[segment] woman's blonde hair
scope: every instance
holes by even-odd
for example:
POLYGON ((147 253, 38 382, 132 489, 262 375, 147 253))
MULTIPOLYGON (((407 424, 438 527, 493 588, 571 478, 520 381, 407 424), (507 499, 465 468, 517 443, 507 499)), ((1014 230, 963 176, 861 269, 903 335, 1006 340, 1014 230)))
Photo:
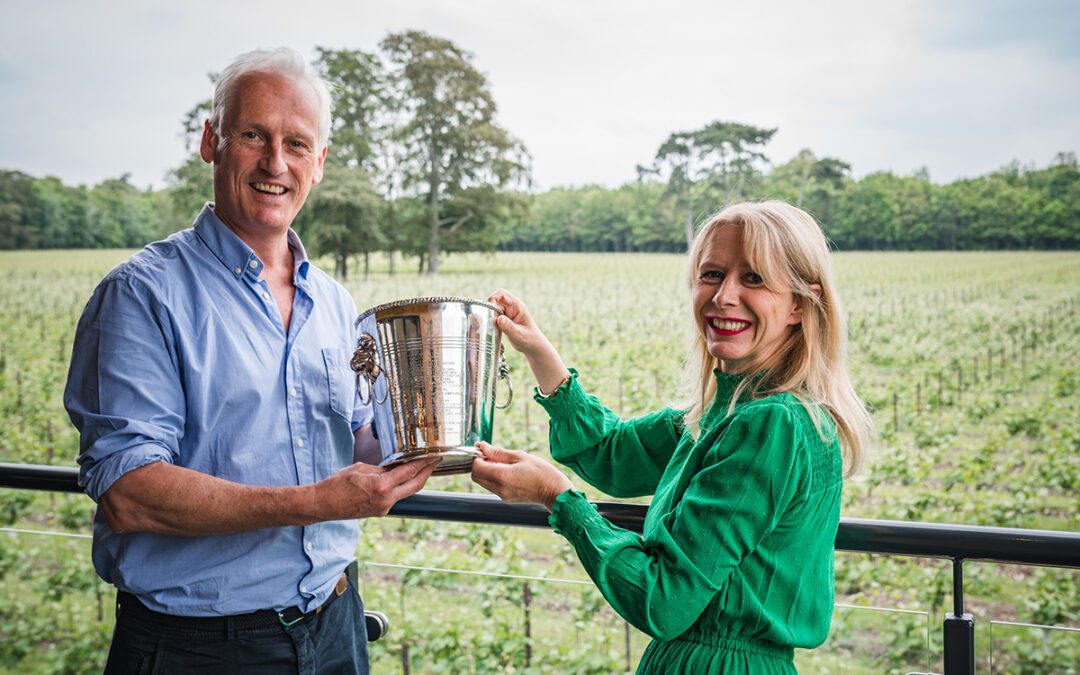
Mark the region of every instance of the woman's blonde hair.
MULTIPOLYGON (((846 326, 832 276, 828 243, 819 225, 808 213, 782 201, 736 203, 709 217, 699 230, 689 252, 687 278, 692 292, 697 281, 698 268, 708 244, 722 227, 741 227, 744 255, 753 270, 763 278, 765 287, 777 293, 790 289, 801 312, 801 324, 794 327, 779 348, 767 356, 754 368, 762 376, 745 378, 736 389, 729 404, 729 412, 744 392, 753 398, 787 391, 800 399, 809 412, 819 432, 823 434, 819 410, 826 411, 836 426, 848 476, 859 469, 873 425, 865 406, 854 390, 846 364, 846 326)), ((721 364, 710 354, 696 315, 693 319, 694 330, 684 372, 686 395, 686 427, 697 436, 700 419, 718 391, 713 371, 721 364)))

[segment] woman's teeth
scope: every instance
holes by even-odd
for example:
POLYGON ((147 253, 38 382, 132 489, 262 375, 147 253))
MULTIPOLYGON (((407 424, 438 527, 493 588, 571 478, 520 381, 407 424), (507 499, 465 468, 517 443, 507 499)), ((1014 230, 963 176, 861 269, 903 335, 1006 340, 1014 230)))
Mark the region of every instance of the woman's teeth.
POLYGON ((730 331, 739 330, 749 325, 749 322, 711 319, 709 324, 714 328, 720 330, 725 330, 730 331))

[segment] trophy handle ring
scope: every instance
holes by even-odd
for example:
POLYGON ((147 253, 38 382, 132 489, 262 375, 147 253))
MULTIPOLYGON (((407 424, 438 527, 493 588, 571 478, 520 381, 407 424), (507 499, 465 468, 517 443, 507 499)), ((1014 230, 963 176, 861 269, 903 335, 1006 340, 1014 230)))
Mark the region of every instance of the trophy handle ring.
POLYGON ((503 404, 496 403, 496 408, 501 410, 509 408, 513 400, 514 394, 512 383, 509 376, 509 368, 504 356, 500 352, 500 360, 498 368, 498 380, 505 380, 508 391, 507 401, 503 404))
MULTIPOLYGON (((360 336, 349 365, 356 374, 356 389, 363 405, 368 405, 372 401, 375 383, 383 371, 378 353, 376 341, 372 335, 365 333, 360 336), (368 384, 368 393, 367 400, 365 400, 361 386, 362 377, 368 384)), ((387 394, 380 399, 376 399, 376 403, 380 405, 385 402, 389 394, 389 387, 387 387, 387 394)))

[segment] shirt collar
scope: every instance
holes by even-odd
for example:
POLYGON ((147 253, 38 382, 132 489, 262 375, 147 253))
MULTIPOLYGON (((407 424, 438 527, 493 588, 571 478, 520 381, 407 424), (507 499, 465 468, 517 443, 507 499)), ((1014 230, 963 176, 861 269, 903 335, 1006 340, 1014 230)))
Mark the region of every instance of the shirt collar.
MULTIPOLYGON (((213 202, 207 202, 194 223, 195 232, 220 262, 237 278, 245 274, 250 274, 257 279, 263 270, 264 264, 250 247, 215 214, 213 202)), ((305 248, 293 229, 289 228, 287 234, 288 245, 293 254, 294 264, 294 279, 306 279, 310 264, 305 248)))
POLYGON ((287 232, 287 239, 289 247, 293 251, 294 269, 294 279, 306 279, 310 265, 307 253, 297 233, 290 227, 287 232))

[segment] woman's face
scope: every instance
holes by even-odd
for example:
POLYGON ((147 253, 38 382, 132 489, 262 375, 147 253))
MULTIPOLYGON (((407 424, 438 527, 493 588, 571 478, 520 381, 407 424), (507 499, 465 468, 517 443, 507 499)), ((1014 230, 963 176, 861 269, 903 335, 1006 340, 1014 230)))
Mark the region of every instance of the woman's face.
POLYGON ((736 374, 755 370, 776 351, 793 329, 801 320, 801 312, 795 302, 793 292, 785 285, 778 293, 766 288, 763 279, 750 265, 743 253, 743 228, 736 226, 720 226, 706 243, 697 269, 693 292, 693 307, 699 330, 704 338, 711 355, 720 361, 722 372, 736 374))

